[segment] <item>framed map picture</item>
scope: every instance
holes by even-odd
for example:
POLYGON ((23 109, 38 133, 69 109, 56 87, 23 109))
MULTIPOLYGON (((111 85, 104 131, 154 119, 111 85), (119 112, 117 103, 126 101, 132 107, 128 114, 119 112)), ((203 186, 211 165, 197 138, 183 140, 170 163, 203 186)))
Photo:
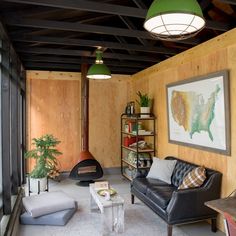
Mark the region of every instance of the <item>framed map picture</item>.
POLYGON ((230 128, 229 105, 229 89, 228 72, 227 70, 204 76, 190 79, 179 82, 173 83, 167 85, 167 100, 168 122, 169 142, 178 144, 191 146, 195 148, 206 149, 204 150, 220 153, 226 155, 230 155, 230 128))

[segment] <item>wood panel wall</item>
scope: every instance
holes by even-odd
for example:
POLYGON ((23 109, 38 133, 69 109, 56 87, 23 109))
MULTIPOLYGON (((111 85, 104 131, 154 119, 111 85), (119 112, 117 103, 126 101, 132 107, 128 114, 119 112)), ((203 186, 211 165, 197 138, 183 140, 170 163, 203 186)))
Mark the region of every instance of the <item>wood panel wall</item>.
POLYGON ((124 110, 128 100, 129 102, 130 92, 130 77, 124 76, 114 76, 111 80, 107 81, 102 81, 94 80, 90 81, 90 91, 89 110, 90 114, 89 119, 89 143, 91 152, 101 164, 104 167, 120 167, 120 117, 124 110))
MULTIPOLYGON (((61 141, 59 148, 63 154, 60 158, 61 167, 61 171, 69 171, 77 162, 79 154, 81 150, 81 129, 80 125, 81 121, 80 105, 81 95, 81 77, 80 73, 73 73, 41 71, 27 71, 27 138, 28 148, 31 148, 31 139, 47 133, 51 133, 61 141)), ((101 163, 103 167, 116 167, 120 166, 120 159, 119 157, 120 149, 119 145, 120 141, 120 115, 123 111, 129 97, 130 81, 130 76, 114 75, 111 80, 101 81, 90 81, 90 90, 89 111, 90 115, 89 124, 89 142, 90 150, 97 160, 101 163)), ((31 170, 34 164, 31 160, 28 164, 28 170, 31 170)))
MULTIPOLYGON (((160 63, 132 76, 133 84, 133 97, 135 97, 135 92, 139 90, 146 92, 154 98, 154 112, 157 117, 157 131, 158 135, 156 147, 157 149, 157 155, 162 158, 169 155, 172 155, 188 161, 218 170, 223 174, 222 191, 222 197, 226 196, 236 189, 236 109, 235 111, 236 103, 236 43, 235 39, 236 35, 236 31, 235 29, 220 36, 169 59, 160 63), (230 87, 231 131, 231 140, 232 144, 231 148, 232 156, 227 156, 179 145, 168 143, 168 137, 167 115, 166 92, 166 85, 173 82, 183 80, 197 76, 205 75, 214 72, 218 71, 228 69, 230 74, 230 87)), ((218 226, 223 229, 222 220, 219 220, 218 226)))
MULTIPOLYGON (((32 138, 39 137, 47 133, 52 134, 62 142, 57 148, 64 154, 58 158, 60 161, 62 171, 70 170, 73 165, 76 164, 80 149, 81 138, 80 135, 80 121, 81 117, 80 112, 80 79, 79 81, 80 75, 72 73, 29 71, 27 73, 27 138, 28 148, 31 148, 31 142, 32 138)), ((29 170, 31 170, 34 163, 31 159, 28 163, 29 170)))

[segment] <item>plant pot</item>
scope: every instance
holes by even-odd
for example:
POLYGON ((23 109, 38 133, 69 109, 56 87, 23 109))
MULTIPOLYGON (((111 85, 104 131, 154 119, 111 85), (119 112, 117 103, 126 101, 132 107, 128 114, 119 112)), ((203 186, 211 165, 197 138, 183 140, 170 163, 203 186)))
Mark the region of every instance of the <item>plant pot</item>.
POLYGON ((30 184, 30 192, 37 193, 42 191, 46 191, 48 186, 47 185, 47 177, 41 178, 30 178, 32 177, 29 178, 30 184), (40 184, 40 188, 39 190, 39 186, 40 184))
POLYGON ((150 116, 150 107, 140 107, 140 113, 141 113, 140 117, 143 118, 149 118, 150 116), (143 113, 149 113, 147 114, 141 114, 143 113))

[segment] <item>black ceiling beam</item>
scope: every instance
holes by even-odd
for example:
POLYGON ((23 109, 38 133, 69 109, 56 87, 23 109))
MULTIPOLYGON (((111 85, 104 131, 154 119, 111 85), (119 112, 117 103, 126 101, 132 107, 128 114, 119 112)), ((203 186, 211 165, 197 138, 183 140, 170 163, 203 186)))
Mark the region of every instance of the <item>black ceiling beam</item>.
MULTIPOLYGON (((44 19, 45 18, 49 17, 53 14, 58 14, 62 12, 62 9, 53 8, 48 8, 41 6, 37 6, 36 8, 33 4, 31 7, 33 8, 29 9, 24 9, 24 11, 20 10, 21 9, 9 12, 6 13, 10 15, 15 15, 27 17, 39 17, 44 19)), ((5 15, 5 12, 4 13, 5 15)))
MULTIPOLYGON (((121 44, 125 44, 126 46, 127 43, 125 39, 123 38, 125 37, 115 36, 119 43, 121 44)), ((135 52, 133 50, 127 49, 128 53, 131 54, 135 54, 135 52)))
MULTIPOLYGON (((130 20, 128 17, 123 16, 119 16, 119 17, 128 28, 129 29, 133 30, 132 29, 138 30, 137 29, 134 25, 130 20)), ((140 38, 136 38, 144 45, 148 45, 148 44, 147 40, 140 38)))
MULTIPOLYGON (((66 64, 65 62, 64 64, 58 63, 60 64, 55 63, 51 63, 33 62, 25 62, 24 65, 26 69, 41 69, 54 70, 56 69, 70 71, 76 71, 80 72, 80 66, 76 65, 66 64)), ((133 74, 139 71, 139 69, 128 68, 114 67, 109 67, 112 73, 132 74, 133 74)))
POLYGON ((53 7, 73 10, 88 11, 101 13, 118 15, 122 15, 141 18, 145 18, 147 11, 144 9, 137 8, 111 4, 101 3, 93 1, 83 0, 75 0, 77 1, 71 0, 19 0, 5 0, 3 1, 24 4, 36 5, 41 6, 53 7))
POLYGON ((230 24, 219 22, 214 21, 210 20, 207 20, 206 23, 206 28, 209 29, 223 31, 227 31, 231 29, 232 27, 232 25, 230 24))
POLYGON ((77 22, 76 23, 46 20, 25 19, 20 17, 10 18, 7 17, 5 23, 8 25, 26 27, 37 28, 46 29, 57 30, 70 31, 79 32, 94 33, 103 34, 114 35, 130 37, 138 37, 142 38, 153 39, 153 38, 147 31, 133 30, 120 28, 103 26, 84 24, 77 22))
MULTIPOLYGON (((37 54, 56 55, 78 56, 87 57, 93 57, 94 59, 94 55, 93 53, 92 55, 90 51, 86 51, 69 49, 46 48, 37 47, 29 48, 31 47, 16 47, 17 52, 30 53, 37 54)), ((141 61, 156 62, 156 63, 160 61, 158 58, 149 56, 139 55, 130 55, 114 53, 104 53, 103 56, 103 58, 107 58, 121 60, 141 61)))
POLYGON ((145 3, 144 4, 143 0, 133 0, 133 1, 139 8, 143 9, 147 9, 147 7, 145 3))
POLYGON ((16 37, 12 36, 11 39, 12 41, 23 42, 39 43, 50 44, 64 45, 73 46, 80 46, 99 47, 110 48, 122 50, 128 50, 145 52, 165 54, 174 55, 180 52, 179 51, 175 49, 171 49, 163 47, 151 46, 144 46, 136 44, 119 43, 111 42, 107 42, 95 40, 74 39, 68 38, 58 37, 36 36, 32 35, 34 36, 24 36, 20 37, 18 36, 16 37))
MULTIPOLYGON (((76 10, 88 11, 102 13, 127 16, 142 18, 145 18, 147 13, 147 9, 137 8, 111 4, 95 2, 96 1, 80 0, 56 0, 58 1, 52 0, 5 0, 3 1, 16 3, 43 6, 59 8, 65 9, 76 10)), ((236 0, 219 0, 222 2, 234 5, 236 5, 236 0)), ((144 5, 140 0, 133 1, 137 4, 141 6, 141 4, 144 5)))
POLYGON ((204 13, 212 4, 212 0, 201 0, 200 5, 201 8, 204 13))
POLYGON ((236 0, 219 0, 222 2, 233 5, 236 5, 236 0))
POLYGON ((21 60, 24 62, 45 62, 50 63, 48 62, 59 63, 74 64, 78 65, 83 63, 87 63, 90 64, 94 63, 94 61, 93 59, 85 58, 81 59, 75 58, 69 58, 54 56, 48 56, 30 55, 23 55, 19 54, 21 55, 21 60))
MULTIPOLYGON (((77 23, 66 22, 54 21, 44 20, 26 19, 18 17, 6 17, 5 20, 5 24, 13 26, 29 27, 34 28, 48 29, 55 30, 71 31, 78 32, 94 33, 99 34, 115 35, 119 36, 141 38, 150 39, 154 39, 154 37, 150 35, 147 31, 136 30, 126 29, 114 27, 101 26, 95 25, 83 24, 76 22, 77 23)), ((193 38, 186 40, 182 41, 178 41, 178 43, 181 43, 193 45, 200 43, 199 40, 193 38)))
MULTIPOLYGON (((81 10, 95 12, 119 15, 131 16, 141 18, 145 18, 147 13, 147 10, 133 7, 129 7, 118 5, 102 3, 99 3, 94 1, 76 0, 78 1, 70 0, 56 0, 58 1, 52 0, 5 0, 3 1, 18 3, 35 5, 44 6, 55 7, 65 9, 81 10)), ((206 28, 211 27, 208 29, 212 29, 214 26, 214 29, 222 31, 226 31, 228 30, 228 26, 225 24, 218 24, 218 22, 208 22, 207 20, 206 28), (223 27, 223 25, 226 25, 226 27, 223 27)), ((220 1, 232 4, 236 4, 236 0, 222 0, 220 1)), ((143 37, 137 35, 134 37, 139 37, 143 37)), ((118 35, 121 36, 123 35, 118 35)))
MULTIPOLYGON (((82 59, 74 58, 69 58, 54 56, 48 56, 30 55, 21 55, 21 60, 24 62, 44 62, 61 63, 74 64, 79 65, 83 63, 93 64, 94 63, 94 59, 86 58, 80 58, 82 59)), ((150 66, 150 64, 146 64, 137 62, 133 62, 123 61, 121 62, 113 60, 109 60, 105 61, 105 64, 109 66, 125 67, 136 68, 140 68, 142 69, 150 66)))
POLYGON ((57 70, 61 71, 65 71, 72 72, 70 71, 80 72, 80 66, 71 65, 65 64, 64 65, 60 64, 45 64, 40 63, 40 64, 36 62, 32 62, 28 63, 24 63, 26 70, 45 70, 49 71, 53 70, 57 71, 57 70))

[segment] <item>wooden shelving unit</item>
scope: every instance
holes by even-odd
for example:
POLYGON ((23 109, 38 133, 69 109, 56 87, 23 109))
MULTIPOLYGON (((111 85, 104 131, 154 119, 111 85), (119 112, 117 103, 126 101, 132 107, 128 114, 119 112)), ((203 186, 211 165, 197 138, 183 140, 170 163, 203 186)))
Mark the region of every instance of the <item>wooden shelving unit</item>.
POLYGON ((126 178, 131 181, 136 175, 137 171, 148 171, 150 167, 152 162, 152 158, 155 154, 155 135, 156 137, 155 130, 156 130, 155 125, 155 121, 156 117, 152 114, 149 113, 150 117, 141 118, 139 113, 132 116, 127 116, 126 114, 122 114, 121 117, 121 174, 126 178), (148 141, 145 147, 140 148, 138 145, 133 145, 138 143, 140 141, 148 141), (132 146, 129 145, 129 140, 133 140, 131 141, 132 146), (144 128, 148 128, 149 129, 144 131, 144 128), (125 144, 125 138, 127 142, 125 144), (139 126, 144 126, 142 128, 139 126))

